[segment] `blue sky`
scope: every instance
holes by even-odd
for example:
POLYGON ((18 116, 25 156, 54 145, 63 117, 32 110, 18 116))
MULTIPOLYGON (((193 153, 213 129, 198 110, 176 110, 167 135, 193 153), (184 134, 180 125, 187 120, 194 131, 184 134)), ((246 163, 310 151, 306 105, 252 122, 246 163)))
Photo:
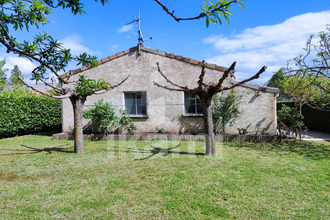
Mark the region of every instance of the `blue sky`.
MULTIPOLYGON (((176 54, 228 67, 233 61, 237 61, 236 67, 238 79, 242 80, 254 74, 263 66, 268 66, 267 71, 254 83, 263 84, 280 68, 286 66, 286 61, 300 54, 309 35, 325 30, 325 25, 330 23, 330 0, 286 0, 268 1, 246 0, 243 10, 237 6, 233 6, 229 25, 224 21, 222 25, 211 25, 206 29, 205 20, 176 22, 169 16, 153 0, 135 0, 119 1, 109 0, 109 4, 104 6, 94 1, 87 1, 84 9, 88 14, 74 16, 67 10, 56 9, 50 17, 50 23, 38 30, 33 29, 28 33, 18 33, 19 39, 30 39, 36 33, 44 31, 52 35, 61 42, 76 55, 85 51, 97 56, 101 59, 137 45, 137 25, 124 26, 136 17, 140 7, 142 22, 142 30, 144 38, 152 37, 154 39, 146 42, 145 46, 176 54)), ((163 3, 173 10, 177 16, 184 17, 196 16, 200 11, 199 5, 202 5, 202 0, 163 0, 163 3)), ((24 74, 28 75, 36 65, 27 60, 8 54, 0 47, 0 59, 6 58, 7 68, 12 69, 15 64, 19 66, 24 74)), ((70 66, 68 70, 77 68, 74 66, 70 66)))

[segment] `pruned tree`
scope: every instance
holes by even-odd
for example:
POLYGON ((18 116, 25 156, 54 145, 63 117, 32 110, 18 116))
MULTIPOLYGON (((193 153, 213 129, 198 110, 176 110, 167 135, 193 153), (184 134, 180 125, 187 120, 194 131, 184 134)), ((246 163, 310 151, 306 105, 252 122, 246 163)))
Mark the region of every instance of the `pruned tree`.
POLYGON ((202 105, 204 123, 206 148, 205 155, 211 156, 216 155, 216 151, 214 133, 214 129, 212 117, 211 101, 214 94, 228 90, 230 90, 247 82, 257 78, 266 70, 266 66, 262 67, 255 75, 249 78, 244 80, 228 86, 224 86, 225 79, 233 73, 235 68, 236 62, 233 62, 229 68, 225 70, 223 74, 218 81, 214 83, 210 83, 206 84, 204 81, 206 64, 205 61, 200 63, 201 68, 201 72, 198 79, 196 87, 192 88, 183 85, 179 85, 168 78, 161 70, 159 63, 157 63, 158 71, 170 86, 166 85, 162 85, 156 82, 154 82, 155 85, 161 88, 172 91, 180 91, 198 95, 200 97, 202 105))
MULTIPOLYGON (((70 63, 74 62, 78 65, 86 66, 90 68, 94 67, 98 65, 97 58, 86 53, 75 56, 71 54, 70 49, 63 48, 61 44, 50 35, 46 33, 36 34, 32 41, 28 41, 18 42, 16 35, 18 30, 25 31, 29 31, 31 27, 39 27, 48 23, 49 21, 47 17, 51 14, 53 9, 62 8, 69 8, 74 15, 86 13, 83 10, 84 5, 81 0, 56 0, 52 1, 46 0, 2 0, 0 3, 0 44, 5 47, 8 53, 12 53, 28 59, 33 62, 37 63, 37 67, 32 72, 31 80, 41 81, 60 95, 54 95, 37 90, 25 82, 22 77, 18 77, 25 85, 40 93, 58 99, 69 98, 72 104, 74 111, 75 152, 79 153, 83 153, 82 120, 82 109, 87 97, 94 94, 100 94, 121 85, 127 78, 113 86, 101 80, 97 81, 80 77, 74 89, 70 86, 69 78, 61 78, 59 72, 67 72, 65 70, 70 63), (62 87, 58 88, 53 81, 53 84, 48 81, 50 75, 55 76, 62 87)), ((210 0, 208 4, 205 0, 200 14, 196 16, 188 18, 177 17, 172 10, 172 12, 159 0, 155 0, 167 13, 177 21, 186 20, 195 20, 205 18, 207 27, 211 23, 221 23, 221 14, 227 21, 230 14, 229 9, 231 5, 236 4, 243 6, 243 1, 239 0, 218 0, 214 3, 210 0)), ((109 0, 100 0, 102 6, 109 0)))
MULTIPOLYGON (((46 33, 36 35, 33 41, 29 42, 18 42, 14 36, 16 30, 29 30, 30 26, 34 26, 38 28, 41 25, 48 23, 47 16, 51 13, 52 9, 57 7, 70 8, 73 14, 84 13, 82 9, 83 5, 80 1, 61 0, 55 1, 57 2, 44 0, 45 1, 34 0, 30 1, 20 0, 9 1, 5 0, 0 3, 0 21, 0 43, 6 48, 8 53, 13 53, 26 58, 37 63, 37 67, 32 72, 32 79, 43 83, 55 91, 58 95, 53 94, 38 90, 24 81, 22 77, 17 75, 18 79, 25 85, 41 94, 58 99, 62 99, 69 98, 73 107, 74 119, 74 151, 77 153, 84 153, 83 142, 83 108, 87 97, 94 94, 101 94, 120 85, 128 79, 126 78, 114 86, 102 79, 98 80, 88 79, 81 75, 74 88, 70 84, 69 78, 65 78, 60 77, 60 72, 64 71, 70 62, 75 62, 79 65, 94 67, 98 65, 97 58, 86 53, 74 56, 70 53, 70 49, 66 49, 56 40, 46 33), (48 80, 50 74, 54 75, 60 82, 61 87, 56 87, 56 79, 51 84, 48 80)), ((107 0, 102 0, 103 5, 107 0)))

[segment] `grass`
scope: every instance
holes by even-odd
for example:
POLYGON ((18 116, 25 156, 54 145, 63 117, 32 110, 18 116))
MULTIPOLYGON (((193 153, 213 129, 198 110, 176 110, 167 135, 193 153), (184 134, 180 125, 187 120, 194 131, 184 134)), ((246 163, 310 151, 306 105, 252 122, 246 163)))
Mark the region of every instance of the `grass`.
POLYGON ((300 143, 217 143, 218 157, 203 157, 204 142, 154 141, 103 141, 95 142, 85 141, 86 153, 81 155, 73 154, 73 141, 57 141, 48 136, 32 135, 0 140, 0 219, 96 219, 229 219, 329 219, 329 158, 330 142, 300 143))

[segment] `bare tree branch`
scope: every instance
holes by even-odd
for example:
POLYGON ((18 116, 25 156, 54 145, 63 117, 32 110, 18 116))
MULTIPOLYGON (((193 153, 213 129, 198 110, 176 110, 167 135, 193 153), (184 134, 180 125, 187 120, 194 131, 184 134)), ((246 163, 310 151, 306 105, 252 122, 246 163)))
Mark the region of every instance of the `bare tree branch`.
POLYGON ((179 88, 183 90, 188 89, 186 86, 181 86, 173 82, 166 77, 166 76, 161 70, 158 62, 156 62, 158 68, 158 72, 162 75, 167 82, 174 86, 179 88))
POLYGON ((236 65, 236 61, 234 61, 229 68, 225 70, 222 76, 219 80, 216 86, 216 87, 220 89, 224 81, 229 75, 230 73, 234 71, 236 65))
POLYGON ((188 91, 184 89, 180 89, 172 88, 158 84, 157 82, 153 82, 154 84, 155 85, 161 88, 172 91, 188 91))
MULTIPOLYGON (((204 14, 203 12, 196 16, 192 17, 185 17, 187 18, 178 17, 175 15, 174 14, 174 9, 172 12, 159 0, 154 0, 157 4, 161 6, 165 12, 166 12, 173 18, 178 22, 182 21, 183 20, 197 20, 206 16, 205 12, 204 14)), ((210 11, 211 14, 216 13, 214 12, 219 11, 224 8, 225 8, 229 5, 234 4, 232 3, 237 3, 237 0, 232 0, 234 1, 227 2, 226 4, 222 4, 215 8, 210 11)))
POLYGON ((72 96, 74 94, 72 93, 68 93, 64 95, 60 96, 55 96, 50 94, 37 89, 34 87, 25 82, 19 75, 18 78, 26 87, 27 87, 38 93, 42 94, 49 97, 60 99, 68 98, 72 96))
POLYGON ((50 87, 56 91, 57 92, 62 93, 62 90, 54 86, 43 79, 40 79, 45 85, 50 87))
POLYGON ((240 82, 235 84, 231 86, 225 87, 222 89, 222 91, 229 90, 241 85, 254 79, 255 79, 259 78, 260 74, 261 74, 268 68, 265 66, 263 67, 253 76, 240 82))
POLYGON ((122 84, 131 76, 129 74, 126 78, 119 83, 113 86, 110 86, 109 89, 113 89, 120 86, 122 84))
POLYGON ((204 83, 204 77, 206 72, 205 69, 206 64, 205 66, 205 60, 203 60, 202 63, 201 67, 202 67, 201 73, 199 77, 198 84, 198 89, 202 90, 204 83))

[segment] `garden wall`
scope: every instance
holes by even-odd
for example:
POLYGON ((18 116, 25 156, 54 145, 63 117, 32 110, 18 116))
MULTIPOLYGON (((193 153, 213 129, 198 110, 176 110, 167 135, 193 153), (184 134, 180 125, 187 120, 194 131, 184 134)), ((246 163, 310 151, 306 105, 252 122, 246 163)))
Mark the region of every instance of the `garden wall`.
MULTIPOLYGON (((125 134, 111 134, 107 135, 95 134, 91 134, 87 135, 84 135, 84 139, 93 140, 165 140, 188 141, 205 141, 205 135, 201 134, 200 135, 196 135, 182 134, 184 135, 176 134, 131 134, 133 135, 125 134)), ((273 142, 278 140, 278 136, 266 135, 225 135, 227 136, 221 135, 215 135, 215 141, 226 141, 249 142, 273 142)), ((59 134, 53 134, 53 138, 57 140, 66 139, 73 139, 73 134, 61 133, 59 134)))

